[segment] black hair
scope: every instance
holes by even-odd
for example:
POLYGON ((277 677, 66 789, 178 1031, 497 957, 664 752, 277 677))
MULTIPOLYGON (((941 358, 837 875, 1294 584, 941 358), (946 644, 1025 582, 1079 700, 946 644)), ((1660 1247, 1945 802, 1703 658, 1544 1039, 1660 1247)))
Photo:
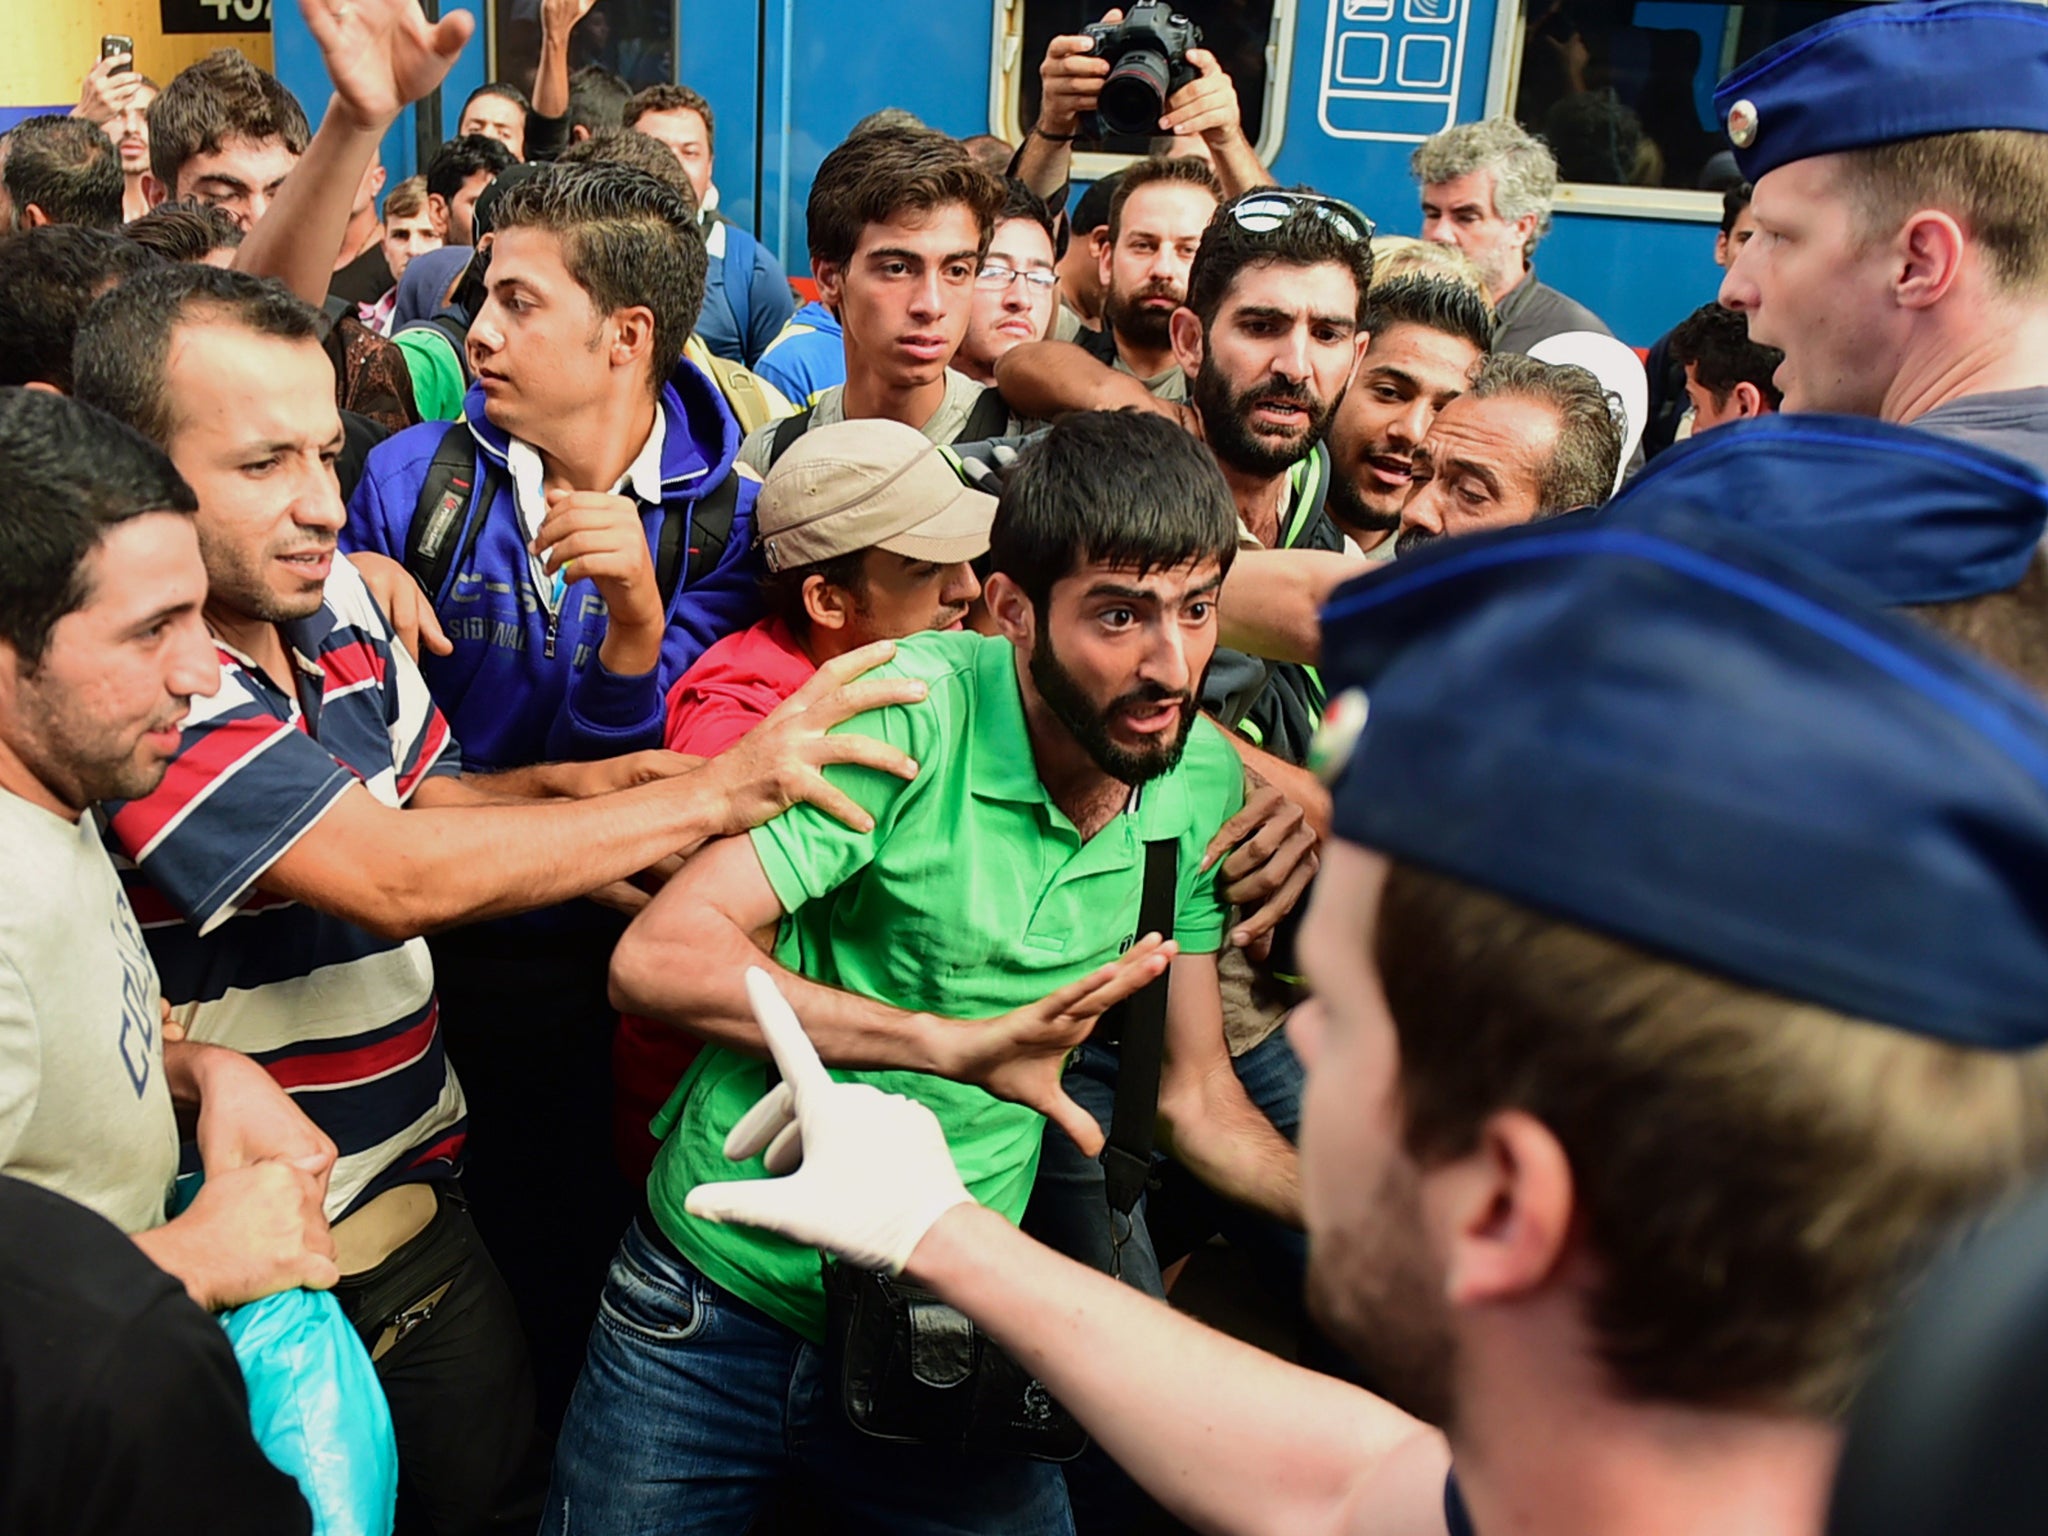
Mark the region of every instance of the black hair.
POLYGON ((83 565, 111 527, 149 512, 194 513, 197 498, 161 449, 100 412, 51 392, 0 387, 0 637, 15 651, 20 664, 31 670, 41 661, 57 621, 83 605, 91 593, 83 565))
POLYGON ((146 270, 99 298, 85 314, 74 355, 74 384, 77 398, 115 417, 156 443, 167 443, 176 427, 174 404, 165 387, 172 336, 182 324, 221 320, 261 335, 289 341, 321 340, 321 314, 291 293, 280 281, 202 264, 173 264, 146 270))
MULTIPOLYGON (((1336 265, 1348 270, 1356 283, 1357 295, 1355 315, 1362 326, 1367 309, 1373 262, 1369 240, 1351 239, 1308 204, 1292 209, 1271 229, 1260 233, 1245 229, 1234 216, 1239 202, 1271 193, 1263 187, 1220 206, 1206 229, 1189 273, 1186 305, 1199 317, 1206 335, 1235 280, 1247 269, 1270 265, 1297 267, 1336 265)), ((1287 190, 1306 192, 1312 189, 1298 187, 1287 190)))
POLYGON ((1066 244, 1064 225, 1058 225, 1050 208, 1027 184, 1016 178, 1004 177, 1004 200, 996 216, 995 224, 1020 219, 1028 219, 1044 230, 1053 246, 1055 262, 1064 255, 1066 244))
POLYGON ((112 232, 80 226, 58 225, 25 230, 0 240, 0 385, 46 384, 70 394, 73 380, 72 351, 80 324, 92 301, 108 287, 160 262, 160 258, 112 232))
POLYGON ((758 582, 765 607, 787 627, 793 636, 800 640, 808 635, 813 627, 812 620, 803 600, 803 592, 808 579, 814 575, 854 595, 857 602, 863 601, 867 586, 865 561, 869 550, 863 549, 831 557, 821 561, 777 571, 764 571, 758 582))
POLYGON ((117 231, 122 224, 124 181, 117 147, 99 127, 86 119, 45 113, 20 122, 8 134, 4 169, 0 175, 19 221, 30 205, 37 206, 50 222, 117 231))
POLYGON ((1027 593, 1042 624, 1054 585, 1083 565, 1136 566, 1142 573, 1214 558, 1227 570, 1236 552, 1239 521, 1234 501, 1210 450, 1168 418, 1129 410, 1075 413, 1064 417, 1022 454, 1007 477, 991 531, 990 567, 1009 576, 1027 593))
POLYGON ((498 201, 491 226, 497 234, 514 227, 536 227, 560 237, 564 267, 604 315, 629 307, 647 307, 655 318, 650 368, 651 388, 657 391, 682 355, 703 303, 708 257, 693 205, 655 175, 619 163, 547 165, 524 179, 498 201))
POLYGON ((199 262, 215 250, 239 248, 245 235, 237 220, 220 208, 189 198, 165 201, 127 225, 123 233, 128 240, 172 262, 199 262))
POLYGON ((465 135, 445 141, 434 156, 425 173, 428 193, 449 203, 459 194, 466 183, 479 172, 488 171, 495 177, 517 162, 508 147, 500 141, 483 135, 465 135))
POLYGON ((1672 330, 1668 353, 1676 364, 1692 366, 1697 383, 1712 394, 1718 406, 1724 403, 1737 384, 1747 382, 1755 385, 1774 411, 1782 404, 1782 395, 1773 382, 1773 376, 1785 357, 1782 350, 1751 341, 1745 316, 1711 302, 1700 307, 1672 330))
POLYGON ((1725 189, 1722 194, 1722 212, 1719 231, 1725 235, 1732 233, 1734 226, 1742 211, 1750 206, 1753 198, 1753 184, 1747 181, 1742 181, 1725 189))
POLYGON ((636 130, 614 129, 597 133, 564 149, 554 163, 561 165, 584 165, 607 164, 630 166, 648 173, 667 186, 688 204, 694 215, 699 209, 694 186, 674 153, 662 142, 636 130))
POLYGON ((1492 350, 1498 323, 1494 310, 1480 293, 1463 283, 1452 279, 1422 275, 1386 279, 1371 289, 1361 324, 1373 337, 1388 329, 1404 324, 1424 327, 1471 343, 1483 354, 1492 350))
POLYGON ((509 101, 518 107, 523 113, 530 114, 532 110, 531 102, 523 91, 516 86, 506 82, 491 82, 475 88, 465 100, 461 110, 457 115, 458 125, 467 112, 469 107, 482 97, 495 97, 509 101))
POLYGON ((1110 222, 1110 209, 1123 174, 1120 170, 1104 177, 1089 186, 1074 205, 1070 221, 1076 234, 1085 237, 1110 222))
POLYGON ((624 129, 624 106, 633 93, 630 84, 616 73, 597 65, 585 65, 570 74, 567 126, 573 137, 573 130, 580 125, 592 136, 604 131, 624 129))

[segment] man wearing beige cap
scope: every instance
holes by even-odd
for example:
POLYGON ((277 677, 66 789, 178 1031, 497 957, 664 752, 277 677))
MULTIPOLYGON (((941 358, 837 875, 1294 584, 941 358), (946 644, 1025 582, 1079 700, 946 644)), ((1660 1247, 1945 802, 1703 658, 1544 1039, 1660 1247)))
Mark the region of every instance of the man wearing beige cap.
MULTIPOLYGON (((917 429, 882 418, 822 425, 799 440, 767 476, 754 511, 769 617, 712 645, 669 691, 665 746, 675 752, 708 759, 731 747, 832 658, 875 640, 897 639, 928 630, 956 630, 981 587, 968 562, 987 551, 996 498, 965 486, 939 450, 917 429)), ((698 1052, 698 1037, 629 1013, 614 1038, 614 1143, 623 1172, 636 1183, 645 1179, 659 1145, 647 1129, 698 1052)))

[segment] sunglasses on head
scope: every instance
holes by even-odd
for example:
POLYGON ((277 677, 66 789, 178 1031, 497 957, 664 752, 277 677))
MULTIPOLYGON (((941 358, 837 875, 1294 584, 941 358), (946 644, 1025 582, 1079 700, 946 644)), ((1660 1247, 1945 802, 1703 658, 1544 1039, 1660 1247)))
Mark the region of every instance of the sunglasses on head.
POLYGON ((1319 193, 1270 189, 1240 196, 1230 207, 1231 216, 1239 227, 1253 234, 1270 234, 1290 217, 1302 212, 1312 213, 1353 242, 1367 242, 1373 237, 1375 226, 1371 220, 1350 204, 1319 193))

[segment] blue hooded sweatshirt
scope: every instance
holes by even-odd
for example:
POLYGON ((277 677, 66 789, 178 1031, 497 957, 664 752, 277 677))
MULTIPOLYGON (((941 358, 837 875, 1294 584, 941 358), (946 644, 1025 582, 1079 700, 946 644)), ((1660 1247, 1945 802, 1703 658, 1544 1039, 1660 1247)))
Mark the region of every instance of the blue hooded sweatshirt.
MULTIPOLYGON (((503 770, 548 761, 588 761, 662 745, 666 691, 709 645, 762 616, 752 548, 757 482, 742 476, 732 531, 714 568, 695 584, 682 579, 670 601, 661 657, 653 672, 624 677, 607 671, 596 654, 606 632, 606 608, 590 579, 571 582, 563 593, 549 646, 550 616, 537 593, 506 459, 508 436, 486 419, 481 389, 469 390, 463 416, 480 454, 496 464, 500 486, 465 567, 453 570, 433 606, 455 649, 450 656, 422 655, 422 671, 471 768, 503 770)), ((713 383, 686 360, 660 394, 666 429, 660 474, 666 503, 694 513, 696 503, 735 471, 741 432, 713 383)), ((403 563, 419 493, 447 424, 426 423, 396 435, 371 452, 340 541, 345 552, 372 551, 403 563)), ((656 549, 665 511, 643 506, 642 519, 651 550, 656 549)), ((697 542, 693 523, 685 547, 697 542)))

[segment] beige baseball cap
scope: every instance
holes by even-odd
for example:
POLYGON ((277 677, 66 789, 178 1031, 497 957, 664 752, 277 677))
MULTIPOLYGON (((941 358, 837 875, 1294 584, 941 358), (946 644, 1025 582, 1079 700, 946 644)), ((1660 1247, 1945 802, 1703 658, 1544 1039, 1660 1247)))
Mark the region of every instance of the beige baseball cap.
POLYGON ((986 553, 997 499, 966 486, 940 449, 914 428, 889 420, 863 419, 815 427, 802 434, 766 475, 756 507, 757 538, 768 570, 781 571, 876 547, 910 558, 950 565, 986 553))

